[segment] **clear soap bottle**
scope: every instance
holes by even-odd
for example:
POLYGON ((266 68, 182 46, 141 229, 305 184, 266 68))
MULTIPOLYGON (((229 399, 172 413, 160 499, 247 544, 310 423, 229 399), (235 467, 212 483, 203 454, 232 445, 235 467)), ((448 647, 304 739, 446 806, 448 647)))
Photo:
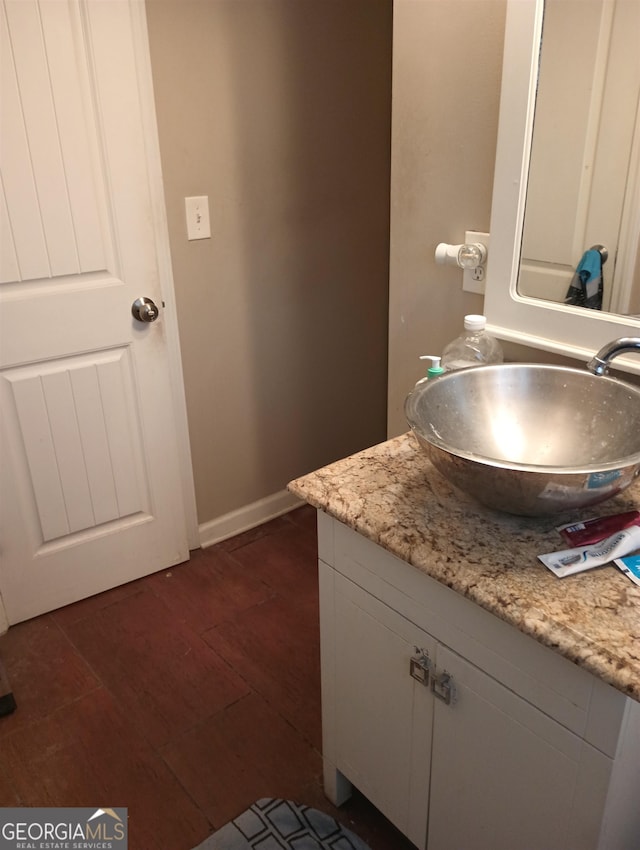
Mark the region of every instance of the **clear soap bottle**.
POLYGON ((499 363, 503 362, 503 353, 499 342, 486 332, 486 316, 470 314, 464 317, 464 332, 444 348, 442 355, 441 364, 445 372, 483 365, 499 363))

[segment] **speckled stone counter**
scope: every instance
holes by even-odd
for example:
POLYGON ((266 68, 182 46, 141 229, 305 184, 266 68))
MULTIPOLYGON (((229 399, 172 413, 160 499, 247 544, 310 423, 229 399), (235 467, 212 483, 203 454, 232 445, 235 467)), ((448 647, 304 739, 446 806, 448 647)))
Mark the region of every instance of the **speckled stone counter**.
POLYGON ((337 519, 400 558, 431 576, 640 702, 640 589, 612 565, 562 579, 555 578, 538 560, 536 555, 567 548, 554 527, 564 522, 640 508, 640 481, 618 496, 593 508, 549 518, 519 518, 489 510, 454 490, 425 457, 411 434, 405 434, 297 479, 288 486, 294 494, 337 519))

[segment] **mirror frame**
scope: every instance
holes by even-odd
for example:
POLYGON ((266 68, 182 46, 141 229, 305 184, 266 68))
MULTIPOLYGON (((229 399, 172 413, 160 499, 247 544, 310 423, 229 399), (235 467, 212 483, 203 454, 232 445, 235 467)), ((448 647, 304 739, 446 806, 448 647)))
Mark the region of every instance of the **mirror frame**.
MULTIPOLYGON (((484 308, 490 333, 502 339, 586 361, 604 344, 619 337, 640 335, 640 319, 579 308, 518 295, 517 287, 537 84, 544 0, 507 0, 507 10, 500 107, 490 231, 491 243, 488 259, 484 308)), ((640 356, 616 357, 615 368, 640 375, 640 356)))

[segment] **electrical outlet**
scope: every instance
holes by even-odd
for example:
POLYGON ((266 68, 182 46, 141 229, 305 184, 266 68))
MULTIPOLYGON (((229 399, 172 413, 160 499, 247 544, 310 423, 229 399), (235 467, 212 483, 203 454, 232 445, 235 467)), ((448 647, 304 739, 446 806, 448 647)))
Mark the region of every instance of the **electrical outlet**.
MULTIPOLYGON (((473 269, 463 270, 463 290, 479 294, 485 294, 486 274, 486 260, 483 265, 473 269)), ((465 244, 472 243, 481 243, 486 247, 488 256, 490 236, 488 233, 484 233, 472 231, 467 231, 465 234, 465 244)))
POLYGON ((187 230, 188 241, 210 238, 211 234, 209 213, 208 196, 198 196, 194 197, 185 197, 185 203, 187 230))

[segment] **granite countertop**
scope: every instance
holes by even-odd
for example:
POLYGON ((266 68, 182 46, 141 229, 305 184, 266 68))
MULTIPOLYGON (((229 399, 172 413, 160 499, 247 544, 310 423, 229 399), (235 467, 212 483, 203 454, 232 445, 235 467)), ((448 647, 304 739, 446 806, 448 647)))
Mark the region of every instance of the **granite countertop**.
POLYGON ((537 555, 567 548, 555 527, 565 522, 640 508, 640 481, 617 496, 593 508, 573 511, 561 517, 529 518, 510 516, 485 508, 452 488, 422 452, 409 432, 290 482, 289 488, 294 494, 337 519, 379 545, 584 668, 640 702, 640 586, 635 585, 612 564, 560 580, 538 561, 537 555))

